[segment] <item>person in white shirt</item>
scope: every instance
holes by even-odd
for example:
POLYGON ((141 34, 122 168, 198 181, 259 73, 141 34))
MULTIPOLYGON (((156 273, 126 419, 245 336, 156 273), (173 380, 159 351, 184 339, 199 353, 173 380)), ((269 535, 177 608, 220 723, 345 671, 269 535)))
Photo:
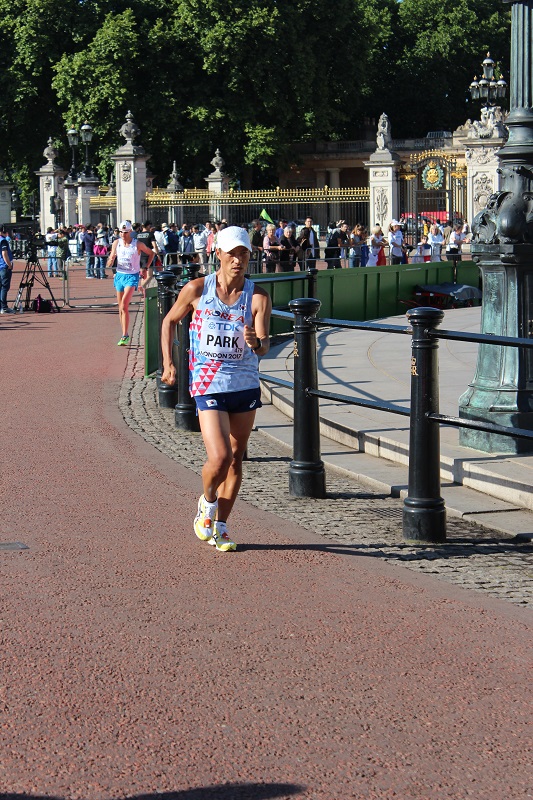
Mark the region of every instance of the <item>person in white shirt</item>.
POLYGON ((50 227, 48 227, 45 237, 47 248, 48 270, 48 277, 59 277, 59 271, 57 259, 57 230, 54 230, 50 227))
POLYGON ((192 225, 192 229, 194 244, 194 248, 198 256, 199 262, 203 270, 207 266, 207 260, 206 249, 209 232, 207 229, 200 231, 199 224, 192 225))
POLYGON ((372 233, 369 240, 369 254, 366 266, 377 266, 377 264, 380 252, 385 244, 385 238, 381 226, 377 225, 372 228, 372 233))
POLYGON ((461 249, 462 245, 466 238, 466 234, 463 233, 462 228, 462 224, 455 224, 452 231, 450 235, 449 241, 446 248, 446 253, 452 255, 461 253, 461 249))
POLYGON ((402 263, 403 255, 403 235, 400 224, 397 220, 393 220, 390 227, 388 238, 390 249, 390 264, 395 265, 402 263))
POLYGON ((431 261, 436 262, 441 262, 441 251, 444 240, 443 234, 438 224, 434 223, 430 228, 430 231, 428 235, 428 242, 431 246, 431 261))

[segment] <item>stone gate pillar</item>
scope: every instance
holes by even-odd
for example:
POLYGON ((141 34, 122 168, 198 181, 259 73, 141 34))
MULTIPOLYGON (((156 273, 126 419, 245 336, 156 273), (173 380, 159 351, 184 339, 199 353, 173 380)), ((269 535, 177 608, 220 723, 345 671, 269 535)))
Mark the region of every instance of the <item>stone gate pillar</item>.
POLYGON ((126 220, 141 222, 145 216, 144 207, 147 188, 147 162, 150 157, 142 146, 134 144, 134 140, 140 135, 140 128, 135 124, 132 113, 128 111, 125 122, 120 129, 120 133, 126 140, 126 144, 120 147, 112 156, 115 166, 117 207, 117 221, 126 220))
POLYGON ((467 202, 465 211, 467 220, 471 224, 475 216, 485 207, 490 196, 499 190, 501 181, 497 154, 507 139, 507 130, 504 124, 504 117, 500 107, 483 108, 481 115, 481 120, 467 123, 456 131, 454 135, 454 141, 464 148, 467 171, 467 202))
POLYGON ((100 182, 98 177, 92 175, 86 176, 82 173, 78 175, 77 188, 77 197, 78 217, 80 223, 86 225, 91 223, 91 207, 90 203, 91 197, 97 197, 99 194, 99 186, 100 182))
POLYGON ((390 222, 394 219, 398 219, 399 211, 398 173, 401 162, 400 157, 393 151, 389 149, 392 144, 390 129, 390 123, 386 114, 382 114, 378 123, 377 142, 377 148, 364 165, 369 173, 370 205, 369 223, 370 227, 378 223, 386 234, 390 222))
POLYGON ((67 227, 74 226, 78 223, 77 204, 78 189, 77 185, 77 181, 67 176, 64 182, 64 225, 67 227))
POLYGON ((53 141, 51 136, 43 153, 47 160, 46 164, 35 173, 39 178, 40 212, 40 228, 43 233, 49 227, 56 228, 58 224, 64 224, 64 179, 68 172, 55 163, 57 151, 53 146, 53 141))
MULTIPOLYGON (((208 175, 206 179, 208 186, 208 191, 215 195, 221 195, 229 190, 229 176, 223 172, 223 167, 225 163, 221 156, 220 150, 217 148, 215 156, 210 163, 215 167, 214 171, 208 175)), ((215 220, 225 218, 227 214, 227 206, 215 198, 210 203, 210 217, 215 220)))
POLYGON ((0 224, 7 224, 11 223, 11 194, 14 187, 12 183, 6 180, 5 174, 3 170, 0 170, 0 224))

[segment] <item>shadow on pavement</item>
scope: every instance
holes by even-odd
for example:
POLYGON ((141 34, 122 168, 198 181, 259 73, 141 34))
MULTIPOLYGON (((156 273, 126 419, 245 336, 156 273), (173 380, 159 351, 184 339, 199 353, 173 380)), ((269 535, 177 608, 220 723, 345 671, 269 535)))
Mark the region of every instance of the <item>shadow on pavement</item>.
POLYGON ((327 544, 243 544, 239 543, 238 552, 263 550, 268 551, 316 551, 335 554, 404 561, 420 561, 438 559, 443 559, 460 556, 464 558, 484 556, 491 556, 495 553, 533 553, 533 545, 529 544, 529 539, 515 537, 511 539, 483 539, 467 541, 463 539, 449 539, 442 545, 432 545, 401 543, 392 544, 383 542, 374 542, 370 544, 338 544, 331 542, 327 544))
MULTIPOLYGON (((202 787, 173 792, 167 792, 129 796, 123 794, 123 800, 268 800, 272 798, 287 798, 303 791, 305 787, 293 784, 275 783, 270 784, 260 783, 245 784, 227 784, 219 786, 202 787)), ((59 797, 35 795, 22 793, 0 793, 0 800, 65 800, 59 797)))

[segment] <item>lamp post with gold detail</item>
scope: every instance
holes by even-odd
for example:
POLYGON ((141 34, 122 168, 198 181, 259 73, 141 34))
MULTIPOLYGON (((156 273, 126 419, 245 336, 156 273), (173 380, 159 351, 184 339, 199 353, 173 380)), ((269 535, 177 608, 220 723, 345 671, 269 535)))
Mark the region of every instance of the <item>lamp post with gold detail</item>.
MULTIPOLYGON (((531 339, 533 332, 533 0, 502 0, 512 5, 511 12, 510 112, 506 122, 509 132, 508 140, 498 153, 501 188, 489 197, 486 207, 477 214, 472 225, 472 253, 481 270, 483 281, 482 333, 531 339)), ((484 344, 479 347, 476 373, 467 390, 459 399, 459 412, 461 417, 533 430, 533 355, 523 349, 484 344)), ((476 431, 461 429, 460 444, 487 452, 519 453, 533 451, 532 442, 476 431)), ((487 86, 483 85, 482 99, 490 100, 490 79, 487 86)))

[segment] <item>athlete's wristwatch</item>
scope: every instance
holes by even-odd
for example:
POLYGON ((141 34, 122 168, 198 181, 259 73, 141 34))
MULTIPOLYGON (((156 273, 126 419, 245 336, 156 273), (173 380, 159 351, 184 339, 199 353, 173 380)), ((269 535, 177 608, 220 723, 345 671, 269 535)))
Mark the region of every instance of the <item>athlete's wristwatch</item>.
POLYGON ((252 349, 254 352, 258 350, 262 347, 262 343, 261 339, 257 338, 256 343, 256 344, 252 349))

